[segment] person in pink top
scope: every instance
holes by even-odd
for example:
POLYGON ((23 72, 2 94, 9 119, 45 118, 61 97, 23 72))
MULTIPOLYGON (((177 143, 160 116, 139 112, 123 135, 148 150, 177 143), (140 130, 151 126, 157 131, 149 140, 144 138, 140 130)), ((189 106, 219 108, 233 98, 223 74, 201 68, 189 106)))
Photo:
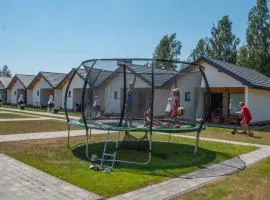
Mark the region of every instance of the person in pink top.
POLYGON ((177 119, 178 113, 178 109, 180 106, 180 92, 179 88, 175 88, 173 91, 173 95, 172 110, 171 117, 174 121, 175 123, 175 127, 180 127, 180 125, 177 119))

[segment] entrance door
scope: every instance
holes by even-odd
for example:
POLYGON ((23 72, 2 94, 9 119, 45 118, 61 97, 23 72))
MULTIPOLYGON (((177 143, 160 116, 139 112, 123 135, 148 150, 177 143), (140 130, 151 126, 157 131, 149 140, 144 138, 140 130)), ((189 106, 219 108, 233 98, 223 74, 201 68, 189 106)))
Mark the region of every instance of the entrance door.
POLYGON ((222 111, 223 105, 222 107, 223 103, 222 104, 223 100, 223 94, 221 93, 212 93, 211 96, 211 100, 210 105, 211 109, 211 113, 216 116, 222 116, 222 111))

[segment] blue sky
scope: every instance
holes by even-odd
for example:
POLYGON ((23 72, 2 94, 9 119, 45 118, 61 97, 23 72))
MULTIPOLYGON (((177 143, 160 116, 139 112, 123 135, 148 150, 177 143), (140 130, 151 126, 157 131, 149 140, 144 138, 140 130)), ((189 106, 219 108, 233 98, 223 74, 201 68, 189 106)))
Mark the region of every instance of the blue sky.
POLYGON ((7 65, 15 73, 35 74, 41 71, 67 72, 79 65, 81 61, 91 58, 114 57, 151 57, 155 48, 162 36, 176 32, 178 39, 182 41, 183 46, 181 59, 186 59, 190 52, 195 46, 199 39, 209 35, 211 27, 224 15, 228 15, 233 22, 233 32, 244 42, 248 12, 255 4, 257 0, 158 0, 55 0, 0 0, 0 66, 7 65))

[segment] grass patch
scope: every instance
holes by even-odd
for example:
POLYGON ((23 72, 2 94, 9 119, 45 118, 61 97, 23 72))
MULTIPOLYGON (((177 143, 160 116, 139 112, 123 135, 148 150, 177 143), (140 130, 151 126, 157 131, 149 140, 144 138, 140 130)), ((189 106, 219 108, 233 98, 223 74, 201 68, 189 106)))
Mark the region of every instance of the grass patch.
POLYGON ((188 193, 183 196, 178 198, 178 200, 205 200, 220 199, 224 200, 239 199, 243 200, 258 199, 269 199, 270 195, 270 189, 269 191, 270 185, 270 158, 267 159, 237 174, 223 179, 223 181, 217 182, 213 184, 208 185, 195 191, 188 193))
MULTIPOLYGON (((20 110, 13 106, 7 105, 3 106, 3 108, 13 109, 13 111, 9 111, 7 112, 22 113, 26 114, 28 113, 23 111, 32 111, 31 115, 34 115, 42 117, 58 118, 62 119, 66 119, 66 118, 65 114, 63 110, 60 110, 60 113, 55 113, 52 115, 47 115, 48 113, 47 109, 37 108, 30 108, 26 107, 24 110, 20 110)), ((76 117, 80 117, 81 115, 81 113, 75 112, 68 112, 70 118, 71 117, 72 119, 72 116, 76 117)), ((1 111, 1 107, 0 109, 1 111)), ((4 109, 3 111, 5 111, 4 109)))
POLYGON ((38 118, 38 116, 26 115, 19 114, 15 113, 1 113, 0 111, 0 119, 10 119, 25 118, 38 118))
MULTIPOLYGON (((254 133, 254 137, 251 137, 245 134, 240 134, 232 135, 231 133, 232 129, 225 128, 211 127, 207 127, 205 131, 204 129, 201 134, 202 137, 211 138, 221 139, 235 141, 251 143, 263 144, 270 145, 270 132, 262 131, 257 131, 259 130, 253 131, 254 133)), ((196 133, 190 133, 188 135, 196 136, 196 133)))
POLYGON ((62 121, 52 120, 38 120, 32 121, 28 120, 30 121, 15 121, 9 122, 1 121, 0 124, 0 135, 14 134, 21 133, 29 133, 42 132, 61 131, 66 131, 67 129, 67 127, 66 122, 62 121))
MULTIPOLYGON (((193 171, 197 170, 203 167, 229 159, 237 155, 249 152, 255 149, 254 147, 242 146, 202 141, 200 143, 199 153, 197 157, 193 157, 193 150, 194 140, 176 137, 172 137, 171 143, 167 143, 168 136, 159 135, 155 135, 154 138, 165 142, 153 142, 153 154, 152 161, 148 166, 125 164, 116 164, 114 169, 109 175, 101 171, 96 172, 88 169, 89 163, 85 157, 85 146, 83 145, 71 150, 66 147, 66 138, 50 139, 47 140, 0 143, 0 152, 5 153, 17 159, 78 186, 105 197, 109 197, 130 191, 193 171)), ((118 158, 136 161, 147 160, 148 152, 131 149, 127 150, 120 149, 117 155, 118 158)), ((103 147, 104 135, 94 135, 93 140, 94 144, 89 145, 89 152, 101 154, 103 147)), ((82 137, 73 137, 72 142, 82 141, 82 137)))

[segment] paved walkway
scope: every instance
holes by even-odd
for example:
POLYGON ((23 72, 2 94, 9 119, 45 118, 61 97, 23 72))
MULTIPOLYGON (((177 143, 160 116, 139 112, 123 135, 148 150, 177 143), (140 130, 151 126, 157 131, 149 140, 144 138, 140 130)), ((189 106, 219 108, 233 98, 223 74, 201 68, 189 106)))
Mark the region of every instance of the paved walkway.
POLYGON ((245 168, 245 167, 260 161, 270 156, 270 148, 263 148, 256 151, 250 153, 244 154, 236 158, 231 159, 215 165, 205 168, 201 170, 180 176, 158 184, 153 185, 131 192, 111 198, 109 200, 137 200, 142 199, 153 200, 157 200, 170 199, 197 188, 211 182, 219 179, 225 176, 229 175, 245 168))
MULTIPOLYGON (((12 134, 6 135, 0 135, 0 142, 5 142, 18 141, 29 140, 46 139, 59 138, 63 137, 67 137, 68 131, 56 131, 54 132, 49 132, 31 133, 12 134)), ((70 136, 81 136, 85 135, 85 130, 73 130, 70 132, 70 136)), ((92 130, 92 134, 101 134, 106 132, 102 130, 92 130)))
POLYGON ((101 197, 95 194, 91 193, 73 185, 59 179, 39 170, 29 166, 23 163, 3 154, 0 154, 0 199, 3 200, 41 200, 52 200, 50 199, 59 200, 83 200, 102 199, 101 197))
MULTIPOLYGON (((266 145, 253 143, 240 142, 228 140, 218 139, 202 137, 200 137, 200 140, 208 141, 212 142, 216 142, 223 143, 239 145, 248 146, 253 146, 261 148, 262 148, 266 147, 264 148, 270 147, 270 145, 266 145)), ((171 134, 171 136, 181 137, 183 138, 192 139, 196 139, 196 137, 194 136, 190 136, 182 134, 171 134)), ((169 137, 168 133, 155 133, 157 134, 164 135, 168 135, 168 137, 169 137)))

